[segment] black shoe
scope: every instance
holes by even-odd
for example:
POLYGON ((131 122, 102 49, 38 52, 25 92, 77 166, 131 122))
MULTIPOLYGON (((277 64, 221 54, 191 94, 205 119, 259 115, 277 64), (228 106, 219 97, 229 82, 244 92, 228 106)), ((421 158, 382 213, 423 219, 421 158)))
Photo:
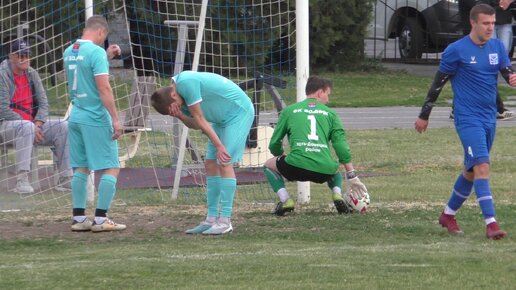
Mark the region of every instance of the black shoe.
POLYGON ((286 214, 285 213, 294 211, 295 205, 293 200, 289 198, 284 202, 279 201, 273 213, 278 216, 282 216, 286 214))
POLYGON ((352 211, 354 210, 350 207, 348 205, 344 200, 335 200, 334 203, 336 209, 339 214, 346 214, 354 212, 352 211))

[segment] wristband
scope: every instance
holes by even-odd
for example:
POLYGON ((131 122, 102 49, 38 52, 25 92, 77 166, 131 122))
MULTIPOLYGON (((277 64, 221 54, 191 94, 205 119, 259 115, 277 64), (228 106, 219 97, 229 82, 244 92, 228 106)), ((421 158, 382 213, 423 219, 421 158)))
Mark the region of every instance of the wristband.
POLYGON ((355 170, 351 170, 351 171, 346 172, 346 177, 348 180, 353 178, 357 177, 356 172, 355 174, 355 170))

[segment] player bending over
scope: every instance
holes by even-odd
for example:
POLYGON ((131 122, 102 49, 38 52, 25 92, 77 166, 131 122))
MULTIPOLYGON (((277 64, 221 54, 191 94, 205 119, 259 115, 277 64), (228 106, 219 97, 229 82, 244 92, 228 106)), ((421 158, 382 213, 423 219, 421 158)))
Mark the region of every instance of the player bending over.
POLYGON ((282 111, 270 142, 269 149, 275 157, 267 160, 264 166, 264 172, 272 188, 278 195, 280 200, 275 209, 274 214, 281 216, 294 210, 294 203, 286 189, 283 177, 290 181, 310 181, 318 183, 326 182, 333 193, 333 201, 338 213, 347 213, 352 210, 342 196, 342 176, 339 170, 339 162, 344 165, 347 179, 354 197, 359 200, 369 198, 366 187, 361 183, 354 170, 349 146, 346 141, 345 133, 339 116, 327 106, 332 89, 332 81, 317 76, 313 76, 308 79, 305 90, 307 96, 305 100, 289 106, 282 111), (291 152, 285 156, 282 144, 285 134, 288 138, 291 152), (333 157, 330 148, 330 142, 338 157, 338 162, 333 157))
POLYGON ((245 146, 245 142, 254 118, 254 107, 246 93, 230 80, 217 74, 204 72, 185 71, 173 77, 173 82, 171 86, 158 89, 151 97, 151 105, 160 113, 178 118, 188 127, 194 129, 200 129, 209 139, 205 160, 207 200, 208 211, 206 219, 197 226, 186 231, 187 234, 195 234, 216 235, 229 233, 233 231, 231 221, 233 202, 237 184, 233 163, 241 160, 245 146))

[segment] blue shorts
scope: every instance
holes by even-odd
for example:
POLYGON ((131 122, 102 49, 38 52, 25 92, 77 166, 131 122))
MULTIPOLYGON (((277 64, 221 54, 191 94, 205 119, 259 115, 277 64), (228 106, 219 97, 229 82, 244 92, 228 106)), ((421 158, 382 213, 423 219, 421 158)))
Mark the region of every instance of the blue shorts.
MULTIPOLYGON (((254 119, 254 108, 250 102, 249 108, 241 113, 237 119, 233 120, 231 124, 223 126, 216 124, 212 124, 212 127, 226 149, 232 158, 231 163, 237 162, 241 160, 243 155, 247 138, 254 119)), ((210 160, 216 160, 216 149, 212 142, 208 138, 208 146, 205 159, 210 160)))
POLYGON ((100 127, 87 125, 71 122, 69 122, 69 132, 68 136, 70 155, 70 166, 73 168, 88 168, 91 170, 100 170, 120 167, 118 152, 118 141, 112 139, 113 129, 111 126, 107 127, 100 127))
POLYGON ((477 126, 469 125, 464 125, 456 128, 456 130, 462 143, 464 152, 464 166, 467 171, 472 171, 474 166, 483 163, 490 163, 489 154, 495 139, 496 129, 496 123, 492 125, 477 126))

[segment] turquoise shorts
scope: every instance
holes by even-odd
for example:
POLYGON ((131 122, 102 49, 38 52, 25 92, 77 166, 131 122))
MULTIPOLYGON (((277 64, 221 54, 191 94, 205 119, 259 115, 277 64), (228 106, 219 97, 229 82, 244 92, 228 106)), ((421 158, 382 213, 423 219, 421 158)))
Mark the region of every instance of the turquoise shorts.
POLYGON ((88 168, 91 170, 100 170, 114 168, 120 168, 118 152, 118 141, 112 139, 113 129, 111 126, 98 127, 71 122, 69 122, 68 138, 70 154, 70 166, 73 168, 88 168))
MULTIPOLYGON (((245 144, 251 128, 254 118, 254 108, 251 103, 249 107, 239 115, 237 119, 232 121, 231 124, 223 126, 216 124, 212 124, 212 127, 226 149, 232 158, 231 163, 239 162, 242 158, 245 147, 245 144)), ((216 149, 212 142, 208 138, 208 146, 205 159, 210 160, 216 160, 216 149)))

